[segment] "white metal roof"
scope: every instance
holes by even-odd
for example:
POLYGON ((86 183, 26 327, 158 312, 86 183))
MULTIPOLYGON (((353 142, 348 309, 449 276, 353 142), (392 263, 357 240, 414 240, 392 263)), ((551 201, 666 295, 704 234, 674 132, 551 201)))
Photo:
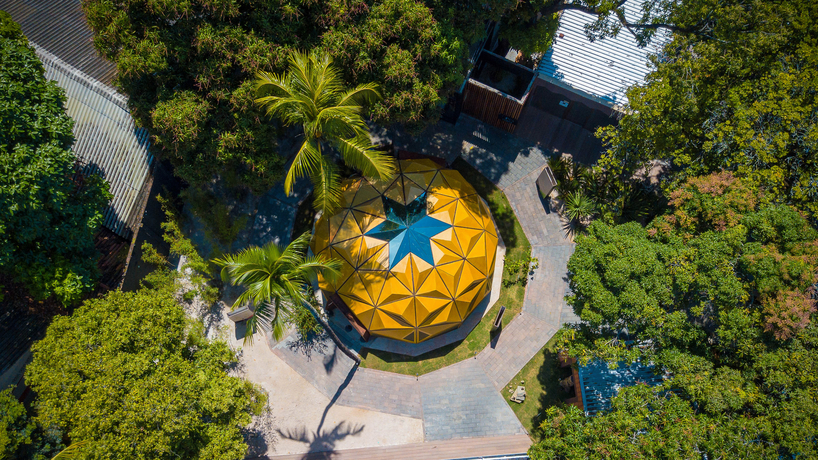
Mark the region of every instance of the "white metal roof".
MULTIPOLYGON (((662 46, 670 40, 670 34, 660 30, 646 48, 638 48, 635 38, 624 27, 615 38, 605 38, 590 42, 585 34, 584 26, 594 21, 595 16, 573 10, 565 10, 560 19, 560 25, 555 43, 549 51, 544 54, 538 66, 538 75, 545 80, 610 106, 624 106, 627 102, 625 91, 628 87, 643 83, 645 77, 651 70, 648 55, 660 53, 662 46)), ((626 16, 629 21, 636 21, 641 15, 639 4, 632 1, 625 4, 626 16)))
POLYGON ((140 191, 148 179, 150 166, 153 160, 147 130, 135 126, 127 105, 127 99, 112 88, 85 74, 39 46, 31 43, 44 66, 46 79, 55 81, 66 93, 66 112, 74 121, 73 132, 75 139, 72 150, 83 166, 86 173, 100 173, 109 184, 113 199, 104 212, 103 226, 124 237, 129 237, 136 217, 140 191))

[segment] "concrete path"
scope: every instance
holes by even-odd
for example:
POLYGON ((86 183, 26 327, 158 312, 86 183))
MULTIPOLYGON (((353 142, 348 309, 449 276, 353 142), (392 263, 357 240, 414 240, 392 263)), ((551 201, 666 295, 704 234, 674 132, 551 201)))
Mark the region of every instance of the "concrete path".
MULTIPOLYGON (((510 460, 522 460, 531 444, 530 438, 525 435, 515 435, 511 436, 499 436, 407 444, 399 446, 377 447, 334 451, 330 453, 324 452, 318 452, 301 455, 277 455, 263 458, 273 460, 381 460, 385 459, 396 460, 446 460, 458 458, 479 458, 497 456, 501 455, 510 460)), ((262 456, 258 458, 247 460, 261 460, 262 456)))
POLYGON ((532 246, 532 255, 539 259, 539 267, 529 281, 521 314, 506 327, 497 340, 475 357, 417 378, 356 367, 351 359, 339 352, 327 337, 304 344, 291 336, 273 347, 273 353, 336 405, 422 420, 424 441, 438 441, 487 436, 511 436, 526 433, 500 391, 547 342, 564 322, 573 322, 577 320, 564 300, 568 287, 565 266, 575 246, 556 212, 547 211, 539 197, 535 182, 546 163, 547 155, 554 153, 463 115, 457 126, 441 124, 421 136, 405 136, 384 131, 378 134, 381 141, 393 141, 396 148, 441 156, 452 162, 458 155, 470 163, 505 192, 532 246))
POLYGON ((340 385, 331 396, 322 392, 286 362, 270 351, 268 346, 260 338, 252 344, 242 344, 240 339, 231 340, 232 347, 241 347, 241 368, 237 370, 243 377, 263 388, 268 396, 269 413, 255 419, 249 430, 252 434, 248 439, 250 457, 277 454, 302 454, 309 452, 396 445, 422 442, 424 438, 422 419, 363 409, 343 404, 337 395, 345 393, 340 385))

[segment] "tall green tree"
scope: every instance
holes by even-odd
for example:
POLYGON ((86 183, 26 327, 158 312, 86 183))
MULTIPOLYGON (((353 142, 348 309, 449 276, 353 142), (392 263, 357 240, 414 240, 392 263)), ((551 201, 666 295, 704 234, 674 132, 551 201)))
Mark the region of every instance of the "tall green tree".
POLYGON ((33 360, 26 370, 26 380, 38 396, 35 406, 38 421, 45 426, 56 425, 72 440, 88 440, 75 455, 84 459, 242 459, 247 449, 241 431, 264 403, 265 397, 249 382, 228 375, 228 368, 236 356, 223 341, 211 342, 204 335, 202 326, 187 319, 175 296, 178 285, 166 271, 157 271, 150 279, 152 285, 133 292, 112 291, 101 298, 88 300, 70 316, 58 316, 49 327, 44 339, 32 346, 33 360))
POLYGON ((690 9, 685 14, 709 24, 707 34, 676 34, 655 62, 655 71, 647 77, 646 85, 632 88, 628 93, 629 109, 617 125, 608 128, 602 133, 609 149, 599 163, 625 180, 653 159, 667 162, 670 183, 679 184, 689 177, 727 170, 767 191, 769 198, 793 205, 815 216, 818 212, 818 108, 818 55, 817 38, 818 5, 811 0, 703 2, 685 0, 678 5, 690 9))
POLYGON ((779 458, 779 445, 769 441, 768 435, 773 434, 767 421, 752 420, 696 411, 689 401, 663 389, 638 385, 623 389, 613 398, 610 412, 588 418, 582 411, 573 406, 565 408, 551 407, 544 412, 547 422, 542 424, 542 441, 534 445, 528 453, 533 460, 559 459, 573 460, 588 459, 627 459, 642 458, 674 460, 679 459, 699 460, 703 458, 737 458, 746 459, 779 458))
POLYGON ((389 0, 384 2, 333 0, 319 3, 296 1, 272 2, 253 0, 199 0, 171 3, 160 0, 83 0, 83 5, 99 52, 117 64, 117 84, 128 96, 133 116, 150 131, 165 157, 174 163, 177 174, 192 183, 206 183, 217 173, 236 183, 263 190, 281 177, 285 159, 277 154, 276 139, 279 133, 275 124, 265 123, 262 111, 253 103, 255 72, 285 72, 293 50, 322 48, 335 56, 345 84, 353 87, 369 81, 383 82, 383 100, 372 102, 371 111, 376 121, 386 124, 405 122, 421 126, 437 120, 447 94, 458 87, 467 68, 467 45, 457 30, 436 18, 431 7, 413 0, 389 0))
POLYGON ((0 142, 0 270, 21 281, 35 298, 44 299, 53 295, 65 304, 71 304, 94 288, 98 273, 96 262, 98 256, 93 243, 94 233, 102 221, 102 210, 110 198, 107 185, 97 174, 84 177, 75 176, 75 157, 70 149, 74 141, 72 132, 73 122, 66 114, 63 105, 65 98, 63 90, 54 83, 45 79, 43 66, 16 24, 7 13, 0 11, 0 142))
POLYGON ((63 449, 63 439, 62 432, 54 425, 45 428, 27 413, 26 407, 13 396, 11 387, 0 392, 0 459, 7 460, 63 460, 73 458, 78 458, 75 453, 86 443, 81 441, 73 443, 68 447, 63 449))
POLYGON ((361 84, 351 89, 346 88, 328 54, 312 52, 308 54, 295 52, 290 56, 290 65, 287 73, 278 75, 260 71, 256 82, 258 97, 255 102, 265 108, 269 116, 281 119, 285 125, 301 125, 304 133, 304 142, 295 156, 284 182, 285 192, 289 194, 296 179, 308 175, 314 184, 314 207, 326 213, 332 213, 340 204, 341 190, 339 174, 330 153, 325 151, 325 144, 330 144, 338 150, 347 164, 359 170, 367 177, 383 180, 390 178, 396 170, 395 159, 375 149, 368 135, 368 129, 362 116, 363 104, 380 98, 376 83, 361 84))
MULTIPOLYGON (((746 180, 725 172, 689 179, 669 194, 670 211, 644 228, 634 222, 613 226, 598 221, 591 224, 587 235, 578 235, 576 249, 568 264, 572 294, 566 299, 584 323, 559 332, 560 345, 583 360, 600 358, 612 363, 640 359, 671 375, 663 389, 674 391, 688 407, 677 417, 694 432, 697 425, 706 427, 692 449, 680 450, 679 458, 707 455, 752 458, 815 456, 818 452, 814 434, 818 428, 818 331, 815 293, 818 286, 818 232, 792 207, 767 201, 763 192, 746 180)), ((564 426, 574 436, 601 437, 572 454, 551 442, 543 442, 540 458, 580 458, 582 452, 601 452, 619 442, 616 452, 641 452, 648 457, 673 458, 670 452, 650 450, 680 441, 676 433, 665 426, 660 412, 643 427, 636 423, 641 407, 663 407, 655 400, 667 393, 629 393, 627 398, 637 397, 601 419, 564 426)), ((565 417, 577 420, 569 414, 555 412, 542 424, 545 431, 565 417)))
POLYGON ((249 340, 262 324, 271 324, 274 339, 281 340, 291 308, 299 308, 307 303, 306 292, 308 283, 321 271, 327 276, 334 276, 340 268, 340 263, 335 260, 327 260, 322 257, 307 257, 306 253, 311 235, 306 232, 283 249, 271 241, 263 247, 249 247, 236 254, 229 254, 213 260, 215 264, 222 267, 221 276, 224 281, 245 288, 233 304, 234 308, 250 303, 255 307, 255 314, 248 322, 249 340))

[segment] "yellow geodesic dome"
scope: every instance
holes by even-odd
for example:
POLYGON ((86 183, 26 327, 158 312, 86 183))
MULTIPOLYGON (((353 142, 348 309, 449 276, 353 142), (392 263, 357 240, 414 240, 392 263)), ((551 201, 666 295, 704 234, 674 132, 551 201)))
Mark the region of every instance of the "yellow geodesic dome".
POLYGON ((319 286, 328 294, 337 294, 358 320, 371 334, 414 343, 423 341, 459 326, 490 291, 498 241, 497 232, 488 208, 472 186, 457 171, 442 168, 430 160, 399 160, 399 173, 392 181, 370 182, 363 178, 344 181, 342 208, 333 215, 320 217, 311 244, 312 252, 342 260, 341 275, 333 281, 319 277, 319 286))

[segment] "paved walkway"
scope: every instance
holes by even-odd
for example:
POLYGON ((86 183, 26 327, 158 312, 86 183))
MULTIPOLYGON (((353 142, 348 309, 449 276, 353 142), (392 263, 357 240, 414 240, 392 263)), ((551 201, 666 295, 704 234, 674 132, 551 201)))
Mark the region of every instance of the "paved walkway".
POLYGON ((417 378, 357 367, 351 359, 337 350, 328 337, 308 343, 297 342, 292 336, 273 346, 274 353, 337 405, 376 411, 423 420, 425 441, 438 441, 487 436, 511 436, 526 433, 500 391, 547 342, 564 322, 574 322, 576 318, 563 299, 568 290, 566 266, 574 246, 557 214, 547 211, 540 200, 535 181, 546 164, 547 154, 531 142, 502 132, 466 116, 462 116, 457 126, 439 124, 434 131, 415 137, 385 132, 378 133, 382 141, 393 141, 396 147, 444 157, 451 162, 458 156, 470 163, 505 192, 532 246, 532 256, 539 258, 539 267, 528 284, 521 314, 506 327, 494 344, 488 346, 473 359, 469 359, 417 378))
MULTIPOLYGON (((531 444, 529 437, 524 435, 515 435, 511 436, 499 436, 406 444, 400 446, 374 447, 358 449, 340 450, 329 453, 325 452, 291 455, 278 455, 270 457, 263 457, 272 460, 381 460, 385 459, 396 460, 445 460, 457 458, 477 458, 501 455, 522 454, 526 453, 531 444)), ((261 457, 248 460, 261 460, 261 457)))

